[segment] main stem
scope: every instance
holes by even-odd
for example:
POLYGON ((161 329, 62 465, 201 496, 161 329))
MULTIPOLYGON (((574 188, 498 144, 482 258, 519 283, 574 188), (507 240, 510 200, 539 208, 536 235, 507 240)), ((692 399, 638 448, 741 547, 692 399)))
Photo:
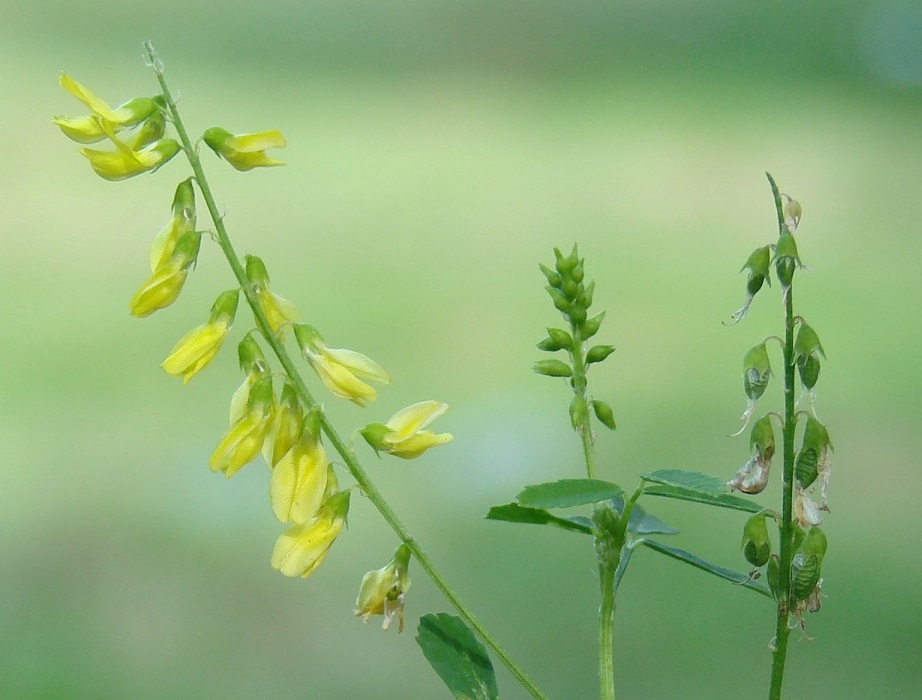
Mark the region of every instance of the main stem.
POLYGON ((599 614, 599 676, 600 696, 601 700, 615 700, 613 638, 614 613, 616 608, 614 579, 618 560, 599 562, 601 604, 599 614))
MULTIPOLYGON (((537 700, 547 700, 544 695, 474 616, 435 567, 430 558, 402 524, 383 496, 373 484, 352 451, 342 439, 322 411, 321 426, 330 443, 339 454, 354 480, 402 542, 406 544, 421 567, 458 613, 496 655, 526 690, 537 700)), ((251 308, 258 327, 307 406, 312 406, 316 403, 283 343, 272 330, 233 247, 207 180, 195 147, 188 135, 166 83, 151 43, 145 43, 146 50, 191 167, 215 227, 218 242, 251 308)))
POLYGON ((777 609, 776 631, 772 656, 772 670, 769 700, 780 700, 790 631, 789 622, 789 607, 793 550, 793 501, 795 448, 794 444, 796 427, 795 414, 794 320, 792 286, 787 289, 785 294, 784 395, 785 418, 783 430, 783 499, 782 520, 780 528, 779 579, 779 597, 777 609))

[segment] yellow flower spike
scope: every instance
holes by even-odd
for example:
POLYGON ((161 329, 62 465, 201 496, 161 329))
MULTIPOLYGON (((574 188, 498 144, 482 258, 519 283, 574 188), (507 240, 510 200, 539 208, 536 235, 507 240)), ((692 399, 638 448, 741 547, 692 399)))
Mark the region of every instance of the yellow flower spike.
POLYGON ((395 616, 399 621, 398 632, 403 632, 405 595, 410 586, 408 567, 411 554, 406 545, 402 544, 397 549, 390 563, 383 568, 365 573, 355 605, 354 615, 362 617, 365 623, 372 615, 384 615, 382 626, 383 630, 387 631, 395 616))
POLYGON ((233 323, 238 303, 239 290, 230 290, 220 295, 213 305, 209 321, 188 332, 179 340, 161 366, 169 374, 183 377, 183 383, 187 382, 207 365, 216 355, 233 323))
POLYGON ((324 503, 316 515, 311 518, 304 524, 295 525, 287 529, 278 539, 274 547, 271 558, 271 566, 286 576, 299 576, 306 578, 316 569, 325 557, 344 525, 349 506, 350 491, 343 491, 331 495, 324 503))
POLYGON ((406 459, 411 459, 417 457, 429 448, 451 441, 454 437, 449 433, 437 434, 424 428, 448 410, 448 404, 435 401, 423 401, 403 409, 390 418, 386 424, 372 423, 363 428, 360 433, 376 452, 383 452, 406 459))
POLYGON ((93 170, 101 177, 110 181, 121 181, 158 168, 165 164, 181 150, 179 143, 172 139, 162 139, 136 151, 132 150, 125 144, 110 136, 117 147, 115 151, 105 151, 81 147, 80 152, 88 159, 93 170))
POLYGON ((311 433, 309 426, 305 426, 298 441, 281 459, 274 467, 270 481, 270 500, 274 514, 280 521, 303 525, 316 514, 324 498, 327 487, 328 464, 325 452, 317 437, 311 433))
POLYGON ((385 384, 390 383, 390 377, 382 367, 363 354, 350 350, 327 347, 317 330, 304 324, 294 325, 294 330, 297 341, 307 359, 325 387, 335 395, 348 399, 359 406, 364 407, 378 396, 376 390, 361 380, 370 380, 385 384))
POLYGON ((271 376, 264 376, 253 382, 248 396, 246 413, 232 425, 212 454, 208 464, 213 472, 222 471, 228 478, 258 455, 274 415, 274 401, 271 376))
POLYGON ((287 144, 284 137, 279 130, 271 130, 255 133, 235 135, 220 127, 213 127, 206 130, 203 135, 203 140, 216 154, 223 158, 235 168, 240 171, 247 171, 257 167, 267 167, 285 165, 282 161, 271 158, 266 155, 265 150, 269 148, 282 148, 287 144))
POLYGON ((170 258, 160 265, 138 290, 129 302, 130 313, 137 317, 144 317, 173 303, 181 291, 191 266, 197 258, 201 235, 197 232, 189 232, 180 238, 170 258))

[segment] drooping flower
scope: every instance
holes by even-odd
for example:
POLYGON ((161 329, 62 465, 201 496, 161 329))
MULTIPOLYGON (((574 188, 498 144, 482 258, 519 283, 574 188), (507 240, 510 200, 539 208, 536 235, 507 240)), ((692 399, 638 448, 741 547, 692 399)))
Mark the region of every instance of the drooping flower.
POLYGON ((183 383, 187 382, 214 358, 222 344, 234 320, 238 302, 239 290, 231 290, 221 294, 214 304, 208 321, 185 334, 176 344, 170 354, 161 365, 168 374, 183 377, 183 383))
POLYGON ((282 148, 287 144, 284 137, 279 130, 270 130, 261 132, 235 135, 220 127, 211 127, 204 132, 203 139, 208 146, 218 155, 224 159, 239 171, 247 171, 257 167, 267 167, 285 165, 282 161, 268 157, 265 152, 267 148, 282 148))
POLYGON ((181 236, 170 256, 162 260, 151 276, 141 286, 129 302, 129 307, 133 316, 144 317, 173 303, 181 292, 190 268, 198 257, 201 236, 199 232, 191 231, 181 236))
POLYGON ((392 559, 385 567, 366 573, 362 580, 354 611, 356 616, 361 616, 366 623, 372 615, 383 615, 384 619, 382 625, 383 630, 387 630, 395 617, 399 621, 398 632, 402 632, 404 625, 404 615, 405 595, 411 584, 408 574, 410 549, 403 543, 396 550, 392 559))
POLYGON ((271 376, 267 375, 254 380, 249 390, 247 400, 247 409, 243 416, 232 425, 212 454, 208 464, 213 472, 222 471, 229 478, 259 453, 274 414, 274 399, 271 380, 271 376))
POLYGON ((327 489, 328 463, 324 449, 315 430, 315 422, 312 415, 308 413, 298 440, 277 463, 273 469, 270 481, 270 499, 274 514, 280 521, 303 525, 316 514, 323 500, 327 489))
POLYGON ((300 320, 300 313, 293 303, 271 291, 269 277, 264 263, 259 257, 248 255, 245 258, 245 268, 247 277, 251 284, 259 305, 273 331, 278 334, 289 324, 300 320))
POLYGON ((294 328, 296 339, 305 356, 325 387, 335 395, 348 399, 359 406, 364 407, 378 396, 376 390, 361 380, 371 380, 386 384, 390 383, 390 377, 382 367, 363 354, 347 349, 329 348, 315 329, 308 325, 298 324, 294 328))
POLYGON ((424 428, 448 410, 448 404, 430 400, 417 403, 403 409, 392 416, 386 424, 372 423, 363 428, 360 433, 376 452, 384 452, 406 459, 415 458, 428 449, 452 440, 453 436, 447 433, 437 434, 424 428))
POLYGON ((318 512, 304 524, 294 525, 286 530, 277 540, 271 556, 271 566, 286 576, 299 576, 306 578, 317 568, 324 558, 345 524, 349 506, 350 490, 335 493, 326 499, 318 512))

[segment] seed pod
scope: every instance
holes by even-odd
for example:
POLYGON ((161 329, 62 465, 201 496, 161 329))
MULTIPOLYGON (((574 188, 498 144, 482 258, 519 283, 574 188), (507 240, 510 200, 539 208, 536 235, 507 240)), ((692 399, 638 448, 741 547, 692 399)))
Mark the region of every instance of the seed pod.
POLYGON ((794 237, 787 230, 781 234, 776 245, 775 253, 776 273, 783 287, 788 288, 792 281, 795 269, 801 265, 794 237))
POLYGON ((798 453, 795 464, 795 471, 796 477, 802 488, 807 488, 813 484, 818 475, 818 471, 817 467, 818 461, 818 456, 816 450, 811 447, 802 450, 798 453))
POLYGON ((744 367, 744 390, 750 401, 756 401, 764 393, 772 373, 765 340, 749 350, 744 357, 743 363, 744 367))
POLYGON ((793 600, 798 601, 808 598, 816 586, 820 578, 820 559, 815 555, 806 556, 803 552, 799 552, 793 557, 792 564, 791 594, 793 600))
POLYGON ((812 355, 798 357, 797 365, 802 385, 809 391, 813 389, 817 382, 821 364, 817 354, 810 354, 812 355))
POLYGON ((756 567, 760 567, 766 564, 771 554, 771 545, 768 533, 765 514, 759 513, 750 517, 744 524, 742 546, 744 556, 749 563, 756 567))

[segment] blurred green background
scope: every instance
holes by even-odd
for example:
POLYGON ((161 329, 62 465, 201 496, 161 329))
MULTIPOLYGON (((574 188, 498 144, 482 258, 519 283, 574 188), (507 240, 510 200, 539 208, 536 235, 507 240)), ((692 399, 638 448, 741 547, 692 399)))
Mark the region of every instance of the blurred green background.
MULTIPOLYGON (((366 352, 388 368, 395 382, 365 411, 329 398, 326 404, 344 432, 425 397, 447 401, 453 409, 438 425, 456 441, 414 462, 366 460, 374 477, 468 603, 553 699, 595 696, 595 571, 590 541, 569 533, 483 521, 488 506, 509 501, 522 485, 580 474, 578 441, 566 425, 566 386, 531 373, 544 327, 558 322, 536 264, 577 240, 607 319, 599 337, 618 351, 591 375, 595 394, 614 405, 619 430, 598 439, 603 476, 633 489, 636 472, 675 465, 730 477, 748 454, 746 438, 727 439, 744 407, 739 365, 746 349, 780 328, 777 288, 759 296, 747 320, 731 329, 720 325, 742 301, 744 278, 736 274, 751 250, 774 239, 774 215, 765 169, 805 207, 797 240, 809 271, 797 276, 796 307, 820 333, 827 352, 815 407, 835 442, 823 609, 792 642, 786 687, 789 698, 907 698, 921 695, 920 488, 920 240, 922 164, 922 5, 913 0, 787 2, 407 1, 77 3, 1 1, 0 43, 3 140, 0 294, 4 320, 0 455, 0 695, 6 698, 439 698, 448 695, 415 646, 415 618, 447 607, 417 569, 409 601, 409 630, 399 637, 351 617, 360 575, 387 562, 396 541, 365 501, 354 498, 349 530, 308 581, 284 579, 267 565, 279 527, 268 508, 266 467, 255 462, 229 481, 208 471, 206 460, 226 426, 226 404, 239 379, 232 345, 186 387, 157 366, 180 334, 203 320, 214 297, 232 282, 214 247, 208 245, 178 304, 142 322, 128 316, 127 301, 146 275, 148 242, 167 220, 174 185, 188 173, 179 158, 154 176, 115 184, 98 179, 49 118, 83 111, 55 82, 63 69, 113 103, 157 90, 140 57, 142 40, 154 41, 191 132, 217 124, 238 132, 278 127, 287 135, 286 167, 240 175, 206 154, 206 166, 239 251, 263 256, 279 292, 294 301, 332 344, 366 352)), ((616 627, 618 688, 623 698, 760 698, 767 687, 773 609, 767 600, 645 551, 636 555, 619 597, 616 627)), ((673 542, 740 570, 740 514, 650 502, 662 518, 683 530, 673 542)), ((504 699, 525 697, 504 669, 497 668, 504 699)), ((778 407, 776 386, 761 408, 778 407)), ((777 486, 759 498, 777 504, 777 486)))

